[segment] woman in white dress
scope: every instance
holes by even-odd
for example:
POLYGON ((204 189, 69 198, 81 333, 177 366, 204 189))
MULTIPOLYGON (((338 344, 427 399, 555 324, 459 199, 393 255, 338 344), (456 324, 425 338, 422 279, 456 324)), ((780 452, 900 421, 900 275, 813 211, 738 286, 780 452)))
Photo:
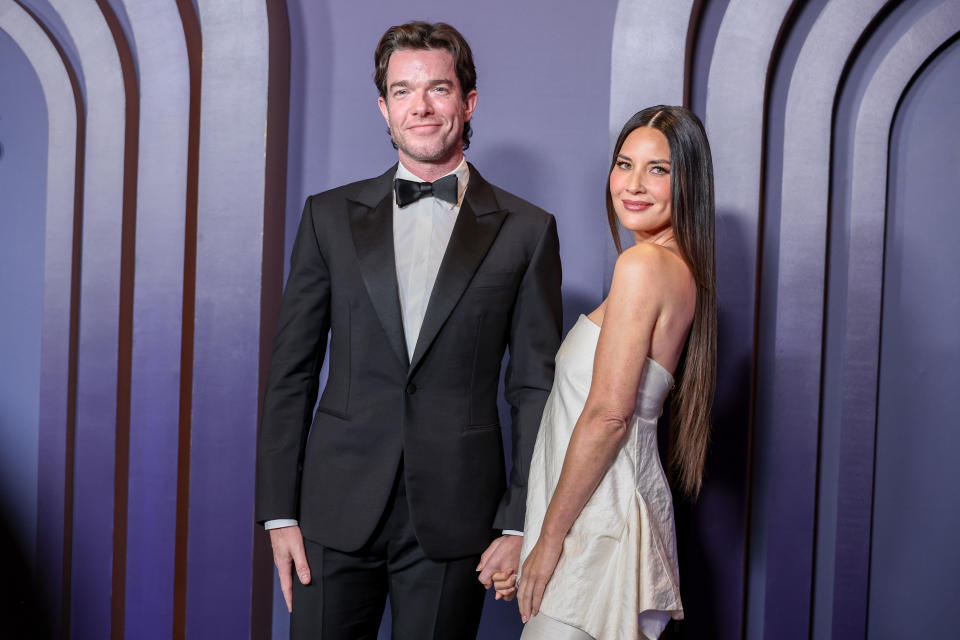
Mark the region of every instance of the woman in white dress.
POLYGON ((606 201, 610 226, 619 255, 608 297, 589 316, 580 316, 558 352, 554 384, 543 414, 530 472, 520 577, 510 572, 493 577, 500 597, 517 597, 525 627, 521 640, 658 638, 670 618, 682 619, 671 492, 657 453, 657 421, 666 398, 673 390, 670 463, 677 486, 694 499, 699 492, 708 438, 716 367, 716 314, 714 250, 714 204, 711 154, 703 126, 693 113, 682 107, 656 106, 637 113, 625 125, 617 141, 610 169, 606 201), (635 246, 621 251, 617 221, 634 235, 635 246))

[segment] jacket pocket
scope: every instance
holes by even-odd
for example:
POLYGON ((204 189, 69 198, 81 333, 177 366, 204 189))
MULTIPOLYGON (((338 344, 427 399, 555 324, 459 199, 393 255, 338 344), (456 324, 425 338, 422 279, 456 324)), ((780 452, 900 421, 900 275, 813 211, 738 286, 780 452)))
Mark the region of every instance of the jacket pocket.
POLYGON ((485 432, 490 431, 499 430, 500 425, 499 421, 495 423, 488 424, 482 425, 467 425, 462 427, 462 433, 470 433, 485 432))
POLYGON ((348 414, 319 404, 316 408, 316 413, 323 413, 340 419, 346 421, 350 421, 352 417, 348 414))

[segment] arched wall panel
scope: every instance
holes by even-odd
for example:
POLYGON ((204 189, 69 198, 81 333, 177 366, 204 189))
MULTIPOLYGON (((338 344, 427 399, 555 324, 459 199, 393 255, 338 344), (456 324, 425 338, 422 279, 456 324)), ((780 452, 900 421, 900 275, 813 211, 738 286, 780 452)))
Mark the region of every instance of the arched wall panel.
POLYGON ((811 637, 831 636, 834 616, 856 616, 854 607, 847 607, 842 613, 834 609, 835 599, 846 587, 835 580, 837 565, 845 561, 838 553, 838 528, 848 513, 838 506, 843 475, 850 460, 840 460, 845 419, 842 407, 848 393, 843 378, 843 360, 846 356, 847 306, 847 290, 851 263, 850 244, 852 196, 851 188, 857 116, 869 84, 892 47, 926 14, 940 4, 943 0, 914 0, 909 3, 890 5, 864 36, 844 76, 834 115, 830 171, 831 177, 828 255, 823 343, 815 555, 811 637))
POLYGON ((52 633, 59 630, 64 573, 65 514, 68 480, 68 457, 72 458, 70 440, 72 413, 70 376, 72 336, 71 327, 75 236, 78 106, 70 76, 58 51, 41 27, 26 10, 12 2, 0 3, 0 28, 13 38, 31 63, 41 83, 47 108, 48 127, 45 217, 42 320, 41 333, 40 393, 38 435, 38 461, 36 570, 52 633))
POLYGON ((56 0, 52 2, 76 45, 82 67, 98 71, 85 75, 86 125, 84 157, 82 269, 81 274, 77 387, 71 603, 70 616, 71 638, 101 638, 110 637, 114 555, 114 486, 117 419, 119 340, 121 296, 121 262, 124 197, 125 93, 118 51, 103 15, 95 4, 56 0))
MULTIPOLYGON (((5 222, 0 238, 0 300, 17 302, 0 306, 0 327, 7 329, 0 334, 0 488, 0 532, 12 558, 31 563, 36 554, 38 440, 36 431, 23 429, 22 424, 38 424, 41 370, 42 336, 40 319, 43 305, 44 224, 46 201, 48 146, 48 117, 44 89, 34 65, 14 39, 0 27, 0 77, 4 78, 4 91, 0 91, 0 201, 0 217, 5 222), (16 532, 4 525, 9 522, 24 523, 16 532)), ((11 561, 10 575, 16 574, 11 561)))
POLYGON ((200 0, 198 6, 203 38, 203 50, 198 189, 196 293, 192 403, 185 632, 187 637, 248 637, 251 617, 236 613, 249 611, 252 576, 254 474, 259 359, 261 275, 264 225, 264 178, 267 128, 268 38, 266 6, 258 1, 200 0))
POLYGON ((181 319, 183 306, 185 222, 189 120, 190 80, 184 31, 176 3, 124 2, 137 56, 140 94, 139 149, 137 186, 136 268, 134 284, 132 361, 130 411, 129 495, 126 574, 125 637, 168 639, 173 625, 174 572, 180 392, 181 319))
POLYGON ((883 6, 883 0, 829 1, 807 36, 793 70, 786 104, 776 293, 776 318, 773 338, 775 355, 772 379, 761 381, 760 393, 769 393, 771 410, 764 425, 771 442, 769 466, 778 472, 771 477, 766 528, 766 568, 764 620, 764 637, 807 638, 809 627, 811 590, 797 585, 810 585, 812 579, 822 337, 831 127, 834 105, 842 73, 857 41, 883 6))
POLYGON ((960 447, 960 406, 956 403, 960 338, 955 321, 960 314, 960 264, 956 251, 956 239, 960 233, 960 219, 957 215, 960 135, 960 100, 956 80, 960 75, 960 37, 956 36, 936 51, 912 79, 897 109, 890 144, 884 263, 872 532, 870 540, 869 638, 950 637, 956 624, 956 579, 960 556, 954 533, 960 528, 960 504, 955 497, 960 475, 955 456, 960 447), (922 609, 922 615, 905 616, 900 612, 922 609))
MULTIPOLYGON (((695 516, 704 548, 701 561, 719 564, 709 574, 716 576, 705 600, 712 603, 716 614, 712 629, 696 616, 686 625, 704 636, 713 633, 723 637, 741 637, 748 508, 746 496, 754 348, 754 323, 763 157, 764 112, 769 68, 780 28, 792 4, 790 0, 763 3, 752 0, 731 0, 717 34, 708 74, 704 123, 711 142, 714 170, 716 205, 717 280, 719 312, 719 343, 716 403, 714 407, 714 431, 704 496, 695 516)), ((685 578, 695 582, 699 567, 692 565, 685 578)))
POLYGON ((79 56, 76 45, 62 18, 50 0, 7 0, 13 1, 22 6, 30 13, 47 34, 47 36, 53 43, 68 66, 70 75, 75 77, 75 85, 78 89, 81 96, 85 97, 85 86, 83 70, 79 63, 79 56))
POLYGON ((611 67, 610 135, 612 145, 625 121, 640 109, 657 104, 682 104, 684 93, 684 63, 686 56, 687 33, 694 4, 693 0, 680 0, 666 4, 642 0, 618 0, 613 40, 611 67), (656 20, 649 19, 656 14, 656 20))
POLYGON ((710 69, 721 29, 731 4, 730 0, 697 0, 691 12, 691 21, 688 29, 685 71, 686 78, 683 104, 699 115, 705 122, 710 69))
POLYGON ((889 138, 897 105, 910 81, 931 55, 960 30, 960 2, 953 0, 944 2, 921 18, 891 48, 870 80, 857 115, 851 176, 851 196, 846 313, 846 329, 843 348, 843 392, 838 489, 838 513, 832 637, 863 637, 867 631, 867 620, 877 415, 880 333, 889 138))

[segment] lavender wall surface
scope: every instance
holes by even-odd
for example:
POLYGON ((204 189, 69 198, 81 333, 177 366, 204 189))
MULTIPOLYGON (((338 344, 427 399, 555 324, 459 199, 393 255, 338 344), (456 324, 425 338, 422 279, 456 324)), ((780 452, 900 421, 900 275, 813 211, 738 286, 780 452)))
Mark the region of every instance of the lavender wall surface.
MULTIPOLYGON (((42 317, 24 317, 30 326, 38 327, 41 337, 38 421, 34 424, 11 424, 21 436, 20 444, 37 440, 36 458, 17 444, 5 442, 3 447, 27 465, 25 476, 36 478, 35 579, 50 628, 59 628, 68 600, 63 597, 69 586, 73 490, 73 452, 76 398, 75 380, 79 305, 78 264, 81 229, 79 210, 81 114, 77 79, 58 47, 47 37, 44 30, 25 8, 9 3, 0 5, 0 28, 13 38, 30 62, 42 86, 44 104, 31 103, 29 89, 24 91, 23 110, 17 124, 28 132, 32 127, 45 128, 47 141, 45 166, 31 167, 29 161, 20 169, 46 179, 45 206, 34 208, 29 219, 43 231, 42 282, 42 317)), ((24 179, 16 168, 4 174, 20 185, 24 179)), ((19 532, 21 538, 33 531, 34 523, 29 521, 19 532)), ((24 266, 15 263, 9 266, 12 274, 24 266)), ((18 311, 30 313, 31 307, 23 304, 18 311)), ((14 388, 30 378, 25 377, 10 385, 14 388)), ((31 396, 27 392, 18 402, 28 402, 31 396)), ((43 152, 42 143, 35 148, 43 152)))
POLYGON ((960 527, 960 509, 955 490, 960 478, 954 456, 960 448, 957 426, 960 418, 956 397, 960 345, 955 320, 960 314, 960 265, 954 245, 960 231, 957 200, 960 159, 960 99, 955 86, 960 73, 960 43, 954 38, 952 43, 932 58, 905 95, 892 130, 883 298, 872 541, 868 633, 871 638, 941 637, 956 618, 956 574, 960 560, 954 534, 960 527), (905 617, 897 611, 922 606, 924 615, 905 617))
MULTIPOLYGON (((521 3, 375 2, 166 0, 160 2, 0 0, 0 129, 2 278, 2 331, 0 447, 5 503, 14 504, 12 521, 34 560, 57 638, 285 638, 289 624, 270 565, 265 534, 252 524, 253 460, 258 408, 282 278, 304 197, 379 172, 397 160, 376 105, 371 51, 385 27, 412 19, 447 20, 463 32, 475 51, 480 99, 468 158, 486 178, 556 214, 563 258, 565 327, 603 300, 615 256, 605 226, 602 191, 612 136, 631 113, 654 102, 687 103, 702 117, 715 149, 721 346, 714 432, 703 495, 694 506, 676 497, 685 621, 669 626, 669 637, 723 639, 878 638, 948 634, 953 578, 960 563, 949 537, 960 517, 949 496, 957 414, 948 401, 958 383, 955 323, 960 297, 954 253, 958 126, 960 0, 707 0, 671 4, 629 0, 559 5, 543 0, 521 3)), ((521 631, 515 605, 489 600, 479 638, 516 638, 521 631)))
POLYGON ((166 569, 175 561, 178 421, 180 386, 180 335, 182 328, 184 270, 181 264, 171 264, 169 257, 184 254, 190 88, 187 48, 179 13, 174 3, 153 5, 130 1, 128 17, 118 2, 114 7, 132 32, 131 41, 135 44, 140 92, 139 150, 137 178, 137 220, 135 250, 139 275, 134 284, 132 329, 133 335, 130 404, 130 431, 124 627, 129 637, 165 638, 173 624, 174 574, 166 569))
POLYGON ((18 541, 27 557, 34 558, 37 514, 37 476, 41 346, 40 316, 42 309, 47 126, 46 106, 40 82, 29 60, 6 32, 0 32, 0 78, 19 90, 0 92, 0 193, 3 202, 0 206, 0 254, 4 263, 0 273, 0 298, 9 302, 0 307, 0 433, 0 486, 5 487, 0 502, 0 522, 15 523, 18 541))

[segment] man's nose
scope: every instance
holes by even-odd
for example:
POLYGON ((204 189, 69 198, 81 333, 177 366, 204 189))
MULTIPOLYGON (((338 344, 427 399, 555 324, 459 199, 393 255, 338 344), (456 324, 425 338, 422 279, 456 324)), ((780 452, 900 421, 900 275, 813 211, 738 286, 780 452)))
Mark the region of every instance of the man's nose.
POLYGON ((422 116, 431 114, 434 111, 427 92, 416 92, 414 98, 415 98, 412 111, 416 115, 422 116))

